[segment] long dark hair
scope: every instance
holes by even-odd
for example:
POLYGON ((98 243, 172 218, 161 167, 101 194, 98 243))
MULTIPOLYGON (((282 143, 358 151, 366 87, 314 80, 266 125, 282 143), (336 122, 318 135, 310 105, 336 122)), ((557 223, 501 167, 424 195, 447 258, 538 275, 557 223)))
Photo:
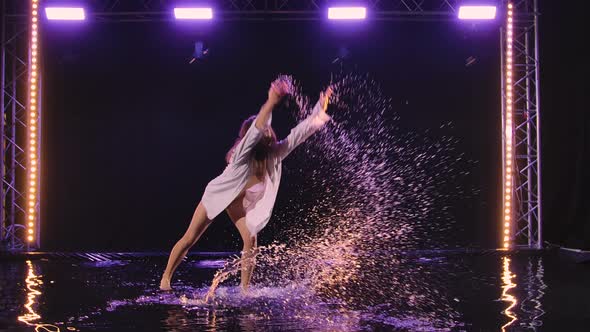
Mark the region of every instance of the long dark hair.
MULTIPOLYGON (((261 140, 257 143, 252 152, 250 162, 253 166, 254 172, 257 177, 262 178, 265 172, 268 158, 273 148, 277 143, 277 137, 272 127, 269 127, 270 136, 265 133, 261 140)), ((246 119, 242 124, 239 133, 239 135, 231 149, 226 153, 226 162, 230 163, 234 150, 241 141, 252 124, 256 119, 256 114, 246 119)))

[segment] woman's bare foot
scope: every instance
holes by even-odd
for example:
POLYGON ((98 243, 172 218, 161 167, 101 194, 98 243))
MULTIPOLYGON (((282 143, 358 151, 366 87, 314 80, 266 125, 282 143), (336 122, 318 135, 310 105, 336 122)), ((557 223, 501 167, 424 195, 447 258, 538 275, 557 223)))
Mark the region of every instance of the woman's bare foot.
POLYGON ((173 290, 172 289, 170 285, 170 279, 162 277, 160 284, 160 290, 167 291, 173 290))

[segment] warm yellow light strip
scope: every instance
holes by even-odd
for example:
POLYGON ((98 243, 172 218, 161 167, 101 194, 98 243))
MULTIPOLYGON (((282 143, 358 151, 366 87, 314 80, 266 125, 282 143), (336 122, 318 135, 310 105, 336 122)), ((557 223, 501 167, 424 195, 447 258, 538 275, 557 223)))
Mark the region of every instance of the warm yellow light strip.
POLYGON ((506 94, 505 133, 505 142, 504 171, 505 177, 504 181, 503 202, 503 248, 508 249, 511 245, 511 235, 512 211, 513 203, 512 205, 513 179, 513 161, 514 157, 513 144, 513 56, 513 3, 508 4, 506 31, 507 29, 506 48, 506 66, 505 70, 506 94))
POLYGON ((35 231, 37 219, 36 211, 39 185, 38 187, 39 154, 38 145, 39 140, 38 133, 39 124, 38 121, 39 117, 38 108, 38 91, 39 81, 38 70, 39 66, 38 61, 38 40, 39 36, 38 32, 39 18, 39 0, 31 0, 31 13, 30 59, 29 94, 28 141, 28 162, 27 197, 28 199, 26 223, 27 221, 27 239, 29 243, 33 242, 36 237, 35 231))

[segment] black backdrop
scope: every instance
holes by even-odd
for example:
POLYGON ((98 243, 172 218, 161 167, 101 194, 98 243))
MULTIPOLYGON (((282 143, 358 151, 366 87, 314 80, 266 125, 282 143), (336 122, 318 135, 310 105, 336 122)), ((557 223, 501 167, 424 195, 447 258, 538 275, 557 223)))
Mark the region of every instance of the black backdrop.
MULTIPOLYGON (((346 45, 352 51, 347 66, 369 73, 382 84, 402 118, 402 125, 409 130, 436 128, 443 122, 455 122, 455 135, 461 138, 459 149, 478 162, 462 186, 479 188, 479 195, 454 204, 453 212, 458 222, 456 236, 448 240, 454 244, 488 247, 497 246, 498 176, 500 156, 499 133, 499 44, 496 24, 432 23, 364 23, 360 26, 338 26, 324 22, 216 22, 202 29, 176 23, 106 24, 87 22, 81 25, 76 24, 44 26, 44 94, 42 244, 45 249, 128 250, 168 249, 183 232, 206 183, 224 168, 224 153, 231 146, 242 119, 256 112, 264 99, 269 82, 279 73, 292 73, 314 99, 327 82, 339 47, 346 45), (199 39, 207 41, 211 48, 210 58, 203 63, 188 65, 193 42, 199 39), (470 56, 477 60, 472 66, 464 66, 470 56)), ((559 69, 565 49, 558 30, 567 29, 545 19, 543 46, 543 125, 545 238, 550 241, 586 245, 579 232, 568 232, 565 226, 589 229, 581 220, 588 217, 582 195, 581 179, 588 176, 583 163, 584 119, 581 102, 565 97, 576 90, 567 73, 559 69), (561 52, 553 51, 559 43, 561 52)), ((234 250, 240 247, 237 234, 227 217, 219 217, 197 246, 197 250, 234 250)), ((280 136, 286 134, 294 121, 288 114, 274 116, 274 125, 280 136)), ((288 192, 282 189, 276 209, 287 203, 288 192)), ((272 228, 261 233, 262 243, 273 239, 272 228)), ((312 163, 288 167, 314 167, 312 163)), ((282 186, 289 187, 289 179, 285 178, 282 186)))
POLYGON ((590 250, 590 212, 588 208, 588 195, 583 192, 590 186, 589 155, 590 138, 589 134, 590 124, 585 99, 588 83, 584 76, 589 74, 586 57, 582 51, 586 47, 583 36, 588 30, 584 23, 583 10, 567 10, 562 3, 551 1, 542 1, 541 50, 542 106, 543 172, 543 202, 545 226, 544 238, 551 243, 590 250))

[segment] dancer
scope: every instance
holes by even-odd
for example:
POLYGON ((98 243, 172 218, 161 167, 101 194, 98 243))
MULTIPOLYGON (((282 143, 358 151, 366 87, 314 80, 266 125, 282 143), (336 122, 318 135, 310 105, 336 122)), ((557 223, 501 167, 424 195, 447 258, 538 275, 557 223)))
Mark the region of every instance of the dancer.
POLYGON ((280 100, 288 93, 289 85, 284 79, 277 79, 272 83, 268 92, 268 99, 263 105, 257 115, 252 116, 243 122, 237 140, 226 156, 227 166, 221 175, 209 182, 202 198, 195 211, 187 231, 172 249, 166 268, 161 278, 160 289, 169 291, 172 275, 189 250, 197 241, 215 217, 225 210, 237 228, 243 240, 241 282, 242 292, 247 292, 254 266, 253 252, 257 244, 257 233, 269 222, 281 179, 282 160, 296 147, 321 128, 331 117, 325 113, 332 90, 330 87, 322 93, 310 116, 293 128, 285 139, 278 141, 271 125, 272 111, 280 100))

